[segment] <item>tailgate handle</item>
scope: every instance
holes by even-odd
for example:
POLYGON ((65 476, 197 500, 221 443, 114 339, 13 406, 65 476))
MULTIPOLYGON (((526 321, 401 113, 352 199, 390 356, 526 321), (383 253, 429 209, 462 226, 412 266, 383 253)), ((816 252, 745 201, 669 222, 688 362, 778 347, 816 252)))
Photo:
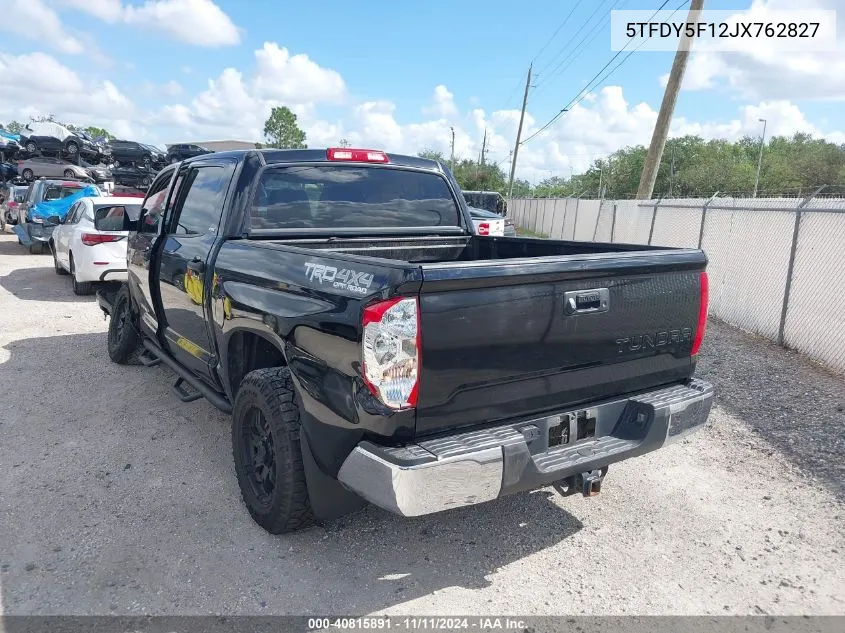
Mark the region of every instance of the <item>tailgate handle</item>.
POLYGON ((609 308, 609 290, 605 288, 565 292, 564 297, 564 308, 567 315, 606 312, 609 308))

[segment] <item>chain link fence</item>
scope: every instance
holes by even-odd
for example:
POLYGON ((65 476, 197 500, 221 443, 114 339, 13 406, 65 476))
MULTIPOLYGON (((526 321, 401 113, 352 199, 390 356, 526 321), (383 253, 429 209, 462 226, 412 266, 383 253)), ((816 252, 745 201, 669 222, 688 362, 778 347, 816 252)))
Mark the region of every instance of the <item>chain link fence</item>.
POLYGON ((804 197, 744 198, 717 195, 710 198, 649 200, 543 199, 514 199, 509 202, 510 215, 521 230, 552 239, 642 244, 687 248, 701 248, 707 255, 710 286, 710 315, 799 351, 837 371, 845 373, 845 197, 808 196, 804 197))

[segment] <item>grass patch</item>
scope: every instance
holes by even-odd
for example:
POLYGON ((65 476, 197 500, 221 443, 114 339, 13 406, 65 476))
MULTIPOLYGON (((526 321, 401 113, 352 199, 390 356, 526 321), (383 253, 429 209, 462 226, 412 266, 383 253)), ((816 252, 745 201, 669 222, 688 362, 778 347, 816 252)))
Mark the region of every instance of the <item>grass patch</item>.
POLYGON ((523 237, 540 238, 547 239, 550 235, 543 233, 537 233, 530 230, 519 227, 518 226, 517 231, 518 236, 523 237))

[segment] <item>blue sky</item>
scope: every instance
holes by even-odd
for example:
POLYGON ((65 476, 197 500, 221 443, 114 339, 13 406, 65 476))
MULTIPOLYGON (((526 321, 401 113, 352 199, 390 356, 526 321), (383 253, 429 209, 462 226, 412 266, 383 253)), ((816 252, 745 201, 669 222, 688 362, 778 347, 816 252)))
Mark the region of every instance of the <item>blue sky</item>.
MULTIPOLYGON (((525 73, 532 59, 537 76, 529 98, 527 133, 535 131, 572 99, 614 53, 610 49, 610 8, 656 10, 660 0, 540 0, 520 5, 499 0, 474 1, 285 3, 263 0, 0 0, 5 16, 0 29, 0 81, 5 88, 0 95, 0 121, 46 112, 69 122, 101 125, 120 135, 160 144, 228 138, 260 140, 260 126, 273 104, 292 106, 314 146, 335 144, 340 138, 389 150, 414 152, 427 147, 448 150, 451 127, 456 129, 456 151, 461 155, 476 156, 486 127, 492 159, 505 162, 512 146, 525 73), (592 34, 571 58, 574 45, 592 30, 592 34), (571 62, 558 73, 554 69, 569 58, 571 62)), ((839 52, 788 59, 761 49, 757 53, 694 53, 676 110, 672 133, 734 138, 759 132, 759 116, 769 119, 770 132, 786 134, 801 130, 844 142, 845 57, 839 52)), ((672 53, 637 52, 573 111, 521 149, 520 175, 533 180, 554 173, 583 169, 591 160, 628 144, 647 143, 663 91, 660 78, 671 68, 672 53)), ((707 0, 706 9, 747 9, 752 0, 707 0)), ((845 0, 808 0, 810 6, 845 9, 845 0)), ((755 0, 758 8, 793 8, 787 0, 755 0)), ((678 8, 679 0, 667 3, 666 9, 678 8)))

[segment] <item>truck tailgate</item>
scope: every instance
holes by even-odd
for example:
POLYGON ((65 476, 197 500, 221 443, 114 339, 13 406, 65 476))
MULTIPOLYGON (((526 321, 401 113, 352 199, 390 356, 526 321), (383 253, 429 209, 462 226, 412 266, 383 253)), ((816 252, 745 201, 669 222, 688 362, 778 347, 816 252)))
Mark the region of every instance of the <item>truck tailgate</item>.
POLYGON ((423 435, 465 426, 514 419, 685 380, 693 374, 695 360, 690 356, 698 325, 706 256, 699 250, 674 250, 533 258, 492 261, 424 264, 420 300, 422 347, 422 362, 417 409, 417 435, 423 435))

